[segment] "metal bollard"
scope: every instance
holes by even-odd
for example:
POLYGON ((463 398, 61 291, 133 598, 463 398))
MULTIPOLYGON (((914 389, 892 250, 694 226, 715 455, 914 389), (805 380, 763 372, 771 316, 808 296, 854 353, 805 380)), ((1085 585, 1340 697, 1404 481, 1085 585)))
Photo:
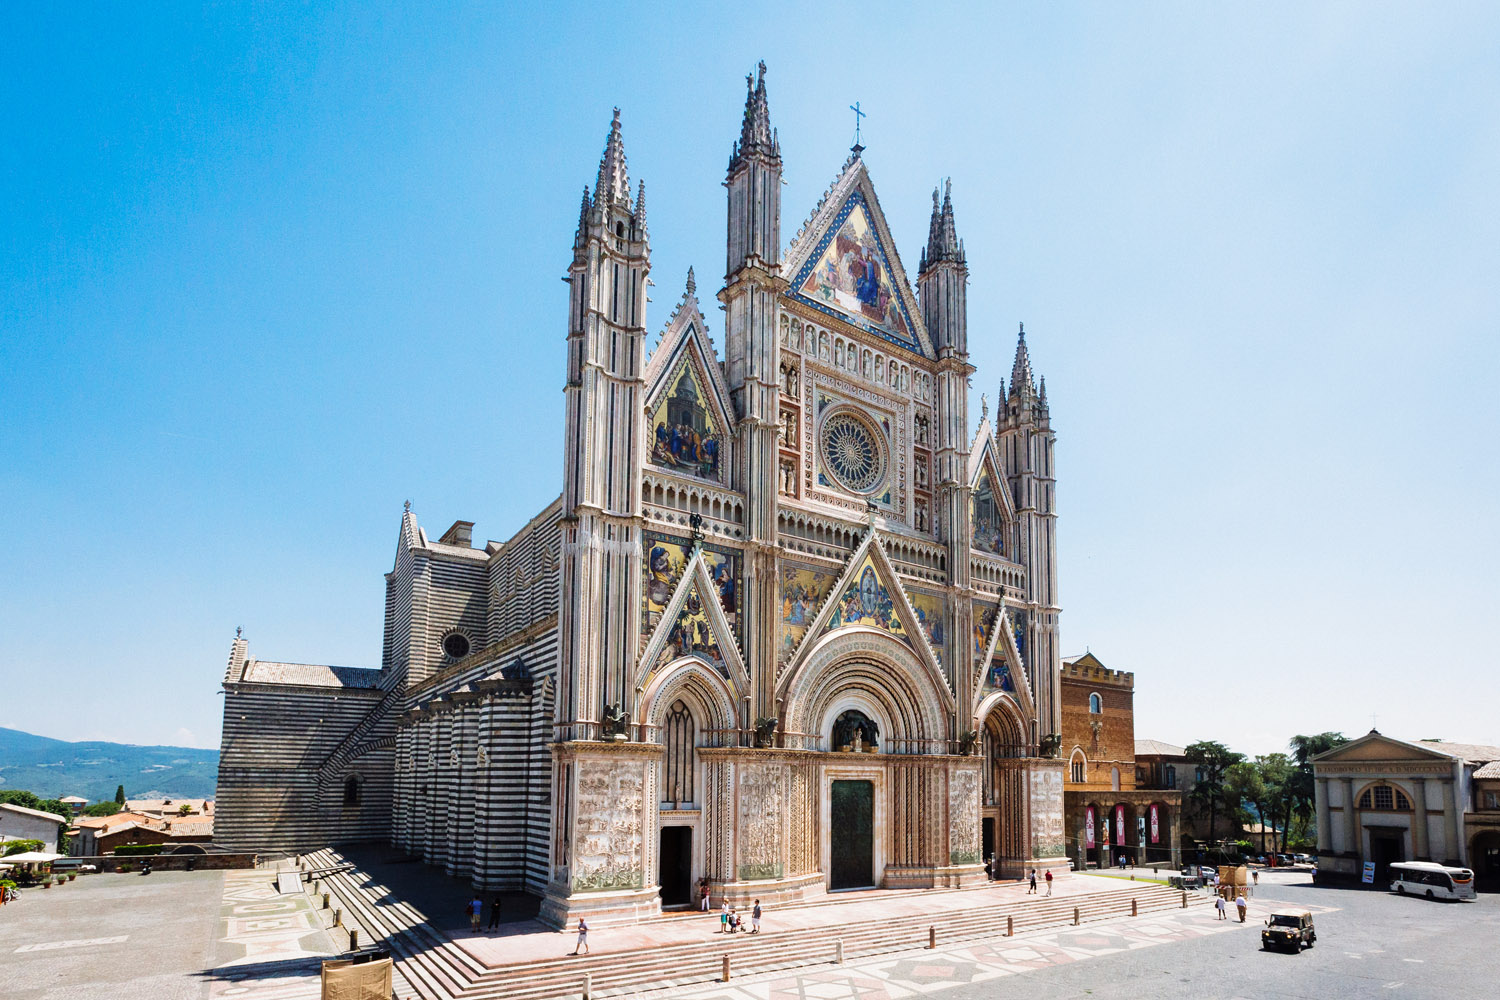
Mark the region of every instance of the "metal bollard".
POLYGON ((727 953, 722 956, 722 976, 721 981, 726 982, 730 981, 730 957, 727 953))
POLYGON ((592 988, 592 980, 591 973, 584 973, 582 1000, 590 1000, 592 988))
POLYGON ((1138 916, 1138 901, 1134 898, 1132 898, 1131 903, 1131 916, 1138 916))
POLYGON ((327 892, 322 892, 321 895, 323 909, 328 909, 330 905, 330 894, 327 892))
POLYGON ((1183 890, 1182 893, 1181 908, 1187 908, 1188 904, 1188 895, 1186 890, 1183 890))
POLYGON ((1075 906, 1074 910, 1073 919, 1073 923, 1076 927, 1080 922, 1080 912, 1079 908, 1075 906))
POLYGON ((836 940, 835 961, 836 964, 840 965, 844 964, 844 946, 841 938, 836 940))
POLYGON ((1014 920, 1013 915, 1007 915, 1006 936, 1008 937, 1014 935, 1014 920))
POLYGON ((341 908, 335 908, 334 913, 333 926, 342 926, 342 912, 341 908))
POLYGON ((349 951, 357 950, 358 946, 358 928, 349 928, 349 934, 350 938, 349 951))
POLYGON ((928 949, 936 949, 936 931, 935 926, 931 925, 929 927, 929 934, 928 949))

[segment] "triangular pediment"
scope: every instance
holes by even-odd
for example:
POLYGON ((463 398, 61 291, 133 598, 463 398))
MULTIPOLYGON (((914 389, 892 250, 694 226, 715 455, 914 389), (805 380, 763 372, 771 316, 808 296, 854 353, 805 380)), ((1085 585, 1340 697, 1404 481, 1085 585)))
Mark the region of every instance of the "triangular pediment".
POLYGON ((1327 763, 1346 761, 1378 761, 1424 759, 1438 760, 1451 763, 1455 757, 1437 750, 1385 736, 1377 732, 1372 732, 1315 757, 1316 762, 1327 763))
POLYGON ((930 357, 934 353, 920 319, 920 311, 861 159, 852 161, 790 250, 786 271, 791 277, 788 294, 802 303, 886 341, 930 357))
MULTIPOLYGON (((661 594, 647 594, 648 620, 657 619, 639 663, 637 688, 645 688, 655 674, 677 660, 688 658, 701 660, 730 682, 736 690, 743 690, 748 682, 731 615, 738 615, 737 583, 725 584, 727 571, 732 582, 735 567, 724 558, 697 545, 690 550, 675 582, 675 589, 657 617, 649 612, 661 594)), ((671 545, 658 540, 648 554, 648 564, 657 551, 669 552, 671 545)), ((648 579, 653 572, 648 565, 648 579)))
POLYGON ((731 446, 729 396, 691 284, 646 366, 647 403, 646 454, 649 464, 674 472, 723 483, 729 463, 727 449, 731 446))
POLYGON ((984 427, 971 453, 969 466, 971 493, 970 502, 971 548, 982 552, 1013 558, 1009 550, 1012 543, 1010 527, 1015 521, 1015 510, 1006 479, 1002 475, 993 435, 984 427))
POLYGON ((1002 605, 981 682, 975 686, 976 702, 984 696, 999 691, 1011 695, 1030 719, 1037 717, 1030 678, 1016 640, 1015 625, 1008 610, 1002 605))

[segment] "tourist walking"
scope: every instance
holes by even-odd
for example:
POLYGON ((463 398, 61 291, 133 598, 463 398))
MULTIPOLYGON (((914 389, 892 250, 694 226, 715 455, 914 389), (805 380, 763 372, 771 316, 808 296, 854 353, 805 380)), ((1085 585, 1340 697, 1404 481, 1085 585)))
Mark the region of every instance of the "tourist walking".
POLYGON ((471 930, 477 932, 480 928, 480 924, 483 911, 483 904, 480 898, 476 895, 471 901, 469 905, 469 911, 471 930))
POLYGON ((1227 919, 1225 901, 1222 896, 1218 896, 1215 903, 1217 914, 1216 919, 1221 920, 1227 919))
POLYGON ((488 927, 489 930, 497 930, 500 922, 501 904, 501 896, 497 893, 493 896, 488 927))
POLYGON ((1053 886, 1054 876, 1052 871, 1049 869, 1045 872, 1046 894, 1047 898, 1053 895, 1053 886))
POLYGON ((752 913, 752 929, 750 933, 757 934, 760 932, 760 923, 762 912, 760 901, 755 899, 752 913))
POLYGON ((1258 886, 1259 874, 1259 869, 1254 869, 1256 870, 1252 870, 1252 879, 1254 884, 1258 886))
POLYGON ((1037 891, 1037 876, 1035 868, 1030 869, 1028 878, 1029 882, 1028 894, 1035 894, 1037 891))
POLYGON ((727 898, 722 906, 720 914, 721 920, 721 933, 729 933, 730 914, 731 908, 727 898))
POLYGON ((575 946, 575 950, 571 954, 575 956, 580 954, 580 948, 584 954, 588 954, 589 950, 587 941, 588 927, 585 918, 580 917, 578 922, 577 939, 575 946))
POLYGON ((1238 911, 1239 922, 1243 923, 1246 922, 1247 910, 1247 901, 1242 890, 1237 896, 1235 900, 1235 904, 1238 911))

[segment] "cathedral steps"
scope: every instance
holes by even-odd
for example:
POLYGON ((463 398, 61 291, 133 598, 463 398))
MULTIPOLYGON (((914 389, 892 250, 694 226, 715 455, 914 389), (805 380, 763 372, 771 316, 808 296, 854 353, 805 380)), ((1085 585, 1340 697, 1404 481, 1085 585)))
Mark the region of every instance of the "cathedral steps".
MULTIPOLYGON (((1013 918, 1016 933, 1072 926, 1076 905, 1080 923, 1129 918, 1133 900, 1138 915, 1181 908, 1182 894, 1147 882, 1082 896, 1026 897, 1024 901, 986 902, 966 891, 953 900, 953 909, 868 918, 855 916, 855 922, 789 930, 775 927, 784 910, 770 913, 764 934, 721 936, 706 929, 716 925, 711 914, 666 918, 670 921, 693 919, 704 925, 707 939, 575 957, 561 954, 491 969, 430 925, 422 914, 406 904, 379 896, 386 890, 364 884, 365 876, 356 869, 326 877, 322 884, 344 906, 346 924, 361 928, 361 944, 386 946, 397 961, 398 995, 426 1000, 550 1000, 581 995, 585 975, 591 976, 591 996, 606 997, 719 979, 724 955, 730 955, 733 977, 832 963, 840 940, 845 960, 925 948, 932 927, 939 946, 1004 936, 1007 916, 1013 918)), ((307 867, 329 867, 344 860, 331 849, 306 856, 307 867)), ((572 946, 572 934, 551 936, 560 952, 572 946)), ((1189 905, 1207 905, 1207 897, 1189 894, 1189 905)))

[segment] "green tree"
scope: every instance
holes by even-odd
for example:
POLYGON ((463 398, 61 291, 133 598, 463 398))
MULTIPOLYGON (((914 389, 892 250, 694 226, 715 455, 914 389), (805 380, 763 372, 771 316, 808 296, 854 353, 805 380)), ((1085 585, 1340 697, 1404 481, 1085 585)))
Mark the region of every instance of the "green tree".
MULTIPOLYGON (((1226 767, 1224 774, 1224 797, 1227 817, 1232 820, 1243 816, 1243 804, 1248 803, 1252 808, 1254 814, 1264 826, 1267 809, 1267 788, 1256 762, 1243 760, 1226 767)), ((1259 849, 1265 850, 1264 833, 1260 836, 1259 849)))
POLYGON ((43 841, 38 839, 17 839, 4 842, 3 856, 8 856, 20 853, 35 851, 40 851, 45 846, 43 841))
POLYGON ((126 801, 126 797, 123 783, 117 786, 114 800, 116 804, 123 806, 126 801))
MULTIPOLYGON (((1289 743, 1295 768, 1290 780, 1289 797, 1290 813, 1298 817, 1304 827, 1311 827, 1315 810, 1315 784, 1311 758, 1347 743, 1348 739, 1339 732, 1325 732, 1311 736, 1295 735, 1289 743)), ((1318 849, 1329 849, 1331 845, 1317 844, 1318 849)))
POLYGON ((122 811, 123 807, 112 801, 95 803, 84 807, 81 811, 81 815, 96 817, 112 816, 122 811))
POLYGON ((1225 774, 1229 767, 1245 760, 1244 755, 1230 750, 1218 741, 1199 741, 1187 746, 1185 753, 1187 760, 1195 769, 1195 783, 1189 795, 1190 800, 1201 813, 1206 813, 1209 821, 1208 840, 1215 840, 1217 820, 1226 802, 1225 787, 1225 774))
POLYGON ((1284 852, 1291 822, 1293 801, 1292 797, 1295 769, 1287 755, 1281 752, 1256 757, 1255 764, 1265 791, 1264 806, 1261 811, 1262 822, 1279 831, 1279 847, 1276 837, 1273 835, 1273 848, 1284 852))
POLYGON ((40 797, 29 791, 18 789, 0 790, 0 803, 12 804, 25 808, 38 810, 42 809, 43 802, 40 797))

